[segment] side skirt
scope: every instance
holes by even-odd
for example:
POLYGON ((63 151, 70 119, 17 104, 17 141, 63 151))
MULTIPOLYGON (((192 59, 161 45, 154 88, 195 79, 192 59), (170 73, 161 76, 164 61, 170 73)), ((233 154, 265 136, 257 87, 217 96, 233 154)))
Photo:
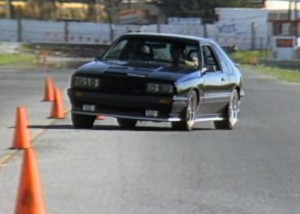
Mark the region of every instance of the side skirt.
POLYGON ((226 118, 224 118, 217 114, 212 114, 210 115, 202 115, 196 118, 195 122, 199 122, 212 121, 221 121, 225 119, 226 118))

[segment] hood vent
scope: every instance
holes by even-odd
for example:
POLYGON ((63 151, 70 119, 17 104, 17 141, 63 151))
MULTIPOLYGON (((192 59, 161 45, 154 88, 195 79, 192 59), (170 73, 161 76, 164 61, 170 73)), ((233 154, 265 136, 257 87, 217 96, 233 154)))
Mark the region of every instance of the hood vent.
POLYGON ((104 73, 112 76, 127 76, 127 73, 123 72, 109 71, 108 71, 104 73))

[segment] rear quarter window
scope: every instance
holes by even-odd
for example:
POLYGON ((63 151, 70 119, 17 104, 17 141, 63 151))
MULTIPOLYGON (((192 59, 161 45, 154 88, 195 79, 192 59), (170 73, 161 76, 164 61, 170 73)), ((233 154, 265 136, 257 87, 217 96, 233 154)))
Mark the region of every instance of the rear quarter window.
POLYGON ((229 57, 221 47, 217 44, 214 44, 213 42, 213 46, 216 52, 217 52, 220 57, 221 64, 224 69, 224 72, 228 72, 230 73, 234 72, 235 68, 235 66, 231 59, 229 57))

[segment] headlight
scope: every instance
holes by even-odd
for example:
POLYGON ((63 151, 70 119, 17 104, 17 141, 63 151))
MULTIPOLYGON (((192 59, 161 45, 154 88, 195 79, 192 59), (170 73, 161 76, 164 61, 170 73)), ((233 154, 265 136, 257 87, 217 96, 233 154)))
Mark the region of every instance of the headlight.
POLYGON ((174 86, 170 84, 166 84, 152 83, 148 83, 146 88, 146 92, 151 93, 157 93, 166 94, 170 94, 174 93, 174 86))
POLYGON ((91 89, 96 89, 100 87, 100 80, 96 78, 92 78, 76 76, 74 77, 73 77, 72 81, 72 85, 73 87, 77 87, 91 89))

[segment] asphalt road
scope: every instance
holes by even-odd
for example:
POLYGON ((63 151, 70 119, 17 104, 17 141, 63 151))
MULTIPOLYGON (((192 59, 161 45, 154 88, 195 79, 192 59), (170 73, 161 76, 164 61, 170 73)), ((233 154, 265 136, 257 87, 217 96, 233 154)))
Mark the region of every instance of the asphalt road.
MULTIPOLYGON (((16 105, 28 106, 30 118, 30 129, 38 155, 39 166, 45 195, 48 213, 59 214, 89 213, 122 214, 200 214, 295 214, 300 213, 300 115, 299 111, 300 99, 300 85, 277 80, 248 70, 244 70, 246 98, 242 104, 239 124, 236 130, 230 131, 213 130, 210 123, 199 124, 197 130, 190 132, 176 132, 171 130, 168 123, 152 123, 140 124, 135 131, 120 130, 113 119, 109 118, 103 121, 97 121, 94 130, 76 130, 72 128, 69 114, 66 119, 53 121, 48 118, 51 104, 42 102, 45 76, 51 76, 61 88, 66 89, 72 70, 60 69, 40 70, 42 69, 6 70, 0 67, 0 139, 0 163, 15 151, 6 149, 11 147, 16 105)), ((13 158, 0 167, 0 213, 13 213, 16 199, 20 171, 22 152, 18 152, 13 158)), ((69 102, 65 96, 66 108, 69 102)))

